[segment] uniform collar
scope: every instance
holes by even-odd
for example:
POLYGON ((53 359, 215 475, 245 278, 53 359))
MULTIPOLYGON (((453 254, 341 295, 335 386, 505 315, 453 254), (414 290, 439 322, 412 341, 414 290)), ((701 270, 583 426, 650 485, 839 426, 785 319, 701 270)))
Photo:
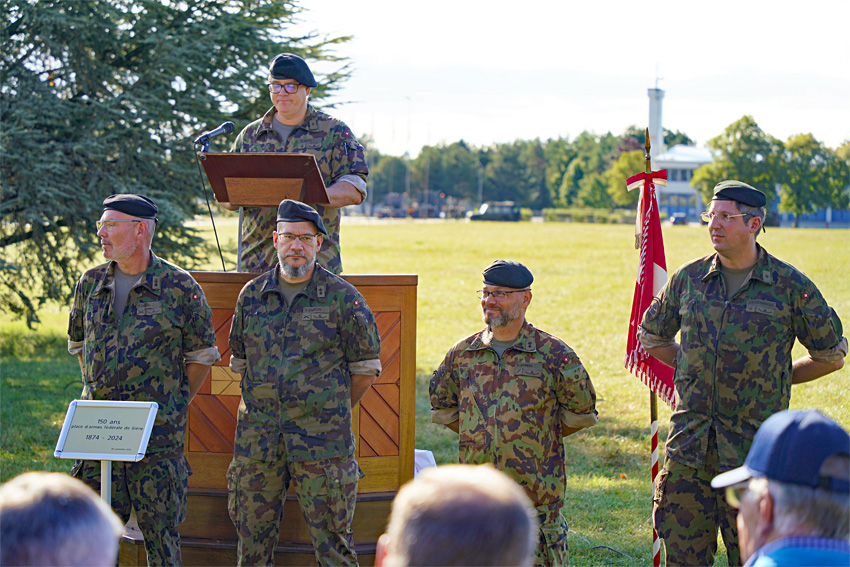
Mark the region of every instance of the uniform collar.
MULTIPOLYGON (((293 126, 293 130, 298 128, 313 132, 320 131, 318 111, 316 110, 308 103, 305 117, 300 124, 293 126)), ((278 111, 272 106, 264 115, 262 121, 258 127, 256 132, 256 136, 270 132, 274 132, 273 123, 273 116, 278 111)))
MULTIPOLYGON (((763 247, 756 243, 757 251, 757 261, 749 275, 748 281, 752 279, 758 280, 768 285, 772 285, 776 282, 773 277, 773 270, 770 256, 763 247)), ((706 281, 713 277, 721 276, 721 265, 718 252, 710 256, 711 260, 708 272, 702 277, 702 281, 706 281)))
MULTIPOLYGON (((536 352, 536 341, 534 337, 535 328, 531 323, 526 320, 515 342, 510 348, 525 352, 536 352)), ((493 340, 492 330, 488 327, 481 332, 473 341, 468 350, 481 350, 490 348, 493 340)))
MULTIPOLYGON (((150 255, 150 261, 148 267, 135 287, 145 287, 152 293, 156 295, 160 295, 162 278, 162 261, 151 250, 150 255)), ((106 289, 114 292, 114 276, 117 263, 112 259, 103 271, 93 292, 95 294, 101 293, 106 289)))
MULTIPOLYGON (((317 262, 312 275, 305 288, 301 293, 316 301, 324 300, 327 294, 328 282, 330 273, 317 262)), ((269 271, 265 273, 266 278, 260 291, 261 297, 273 292, 283 296, 278 278, 279 266, 277 262, 269 271)))

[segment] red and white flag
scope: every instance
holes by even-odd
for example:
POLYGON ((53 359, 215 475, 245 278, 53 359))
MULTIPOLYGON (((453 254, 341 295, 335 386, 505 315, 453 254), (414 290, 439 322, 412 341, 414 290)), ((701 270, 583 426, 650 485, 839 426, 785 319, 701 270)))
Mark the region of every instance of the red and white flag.
POLYGON ((627 190, 640 189, 640 196, 637 210, 636 233, 636 248, 640 248, 640 259, 629 326, 625 364, 626 368, 645 383, 654 392, 674 410, 675 402, 673 378, 674 370, 648 354, 637 339, 637 332, 642 319, 653 298, 667 281, 667 270, 655 188, 656 185, 666 186, 666 169, 656 172, 639 174, 629 178, 627 182, 627 190))

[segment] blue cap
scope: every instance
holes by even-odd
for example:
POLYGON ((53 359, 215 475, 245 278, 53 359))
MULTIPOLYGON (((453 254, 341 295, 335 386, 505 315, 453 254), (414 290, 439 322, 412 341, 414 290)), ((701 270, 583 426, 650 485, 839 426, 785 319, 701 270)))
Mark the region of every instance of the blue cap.
POLYGON ((483 271, 483 283, 489 285, 505 287, 516 289, 524 289, 531 285, 533 281, 533 276, 530 271, 522 264, 516 261, 499 259, 493 262, 483 271))
POLYGON ((288 53, 283 53, 276 56, 272 61, 269 68, 269 73, 272 78, 279 80, 288 79, 292 79, 307 87, 316 87, 317 83, 306 62, 300 57, 294 54, 288 53))
POLYGON ((321 234, 327 236, 327 231, 323 222, 320 216, 315 209, 301 202, 288 199, 284 199, 278 207, 277 222, 309 222, 313 223, 321 234))
POLYGON ((811 488, 822 488, 832 492, 850 493, 850 483, 845 479, 819 477, 819 471, 824 461, 832 455, 850 455, 850 435, 832 419, 815 410, 796 411, 786 410, 770 416, 758 430, 743 466, 716 476, 710 484, 715 488, 721 488, 742 482, 754 477, 763 477, 783 483, 807 486, 811 488))
POLYGON ((150 199, 142 195, 134 194, 113 194, 104 199, 103 203, 104 211, 109 210, 115 210, 133 216, 145 219, 151 219, 156 220, 156 216, 158 209, 155 203, 150 199))

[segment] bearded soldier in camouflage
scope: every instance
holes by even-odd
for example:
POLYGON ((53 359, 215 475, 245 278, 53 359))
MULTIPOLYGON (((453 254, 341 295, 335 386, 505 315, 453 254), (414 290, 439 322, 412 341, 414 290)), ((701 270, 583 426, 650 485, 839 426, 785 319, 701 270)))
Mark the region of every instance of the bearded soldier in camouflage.
MULTIPOLYGON (((143 536, 149 565, 181 565, 180 540, 177 527, 185 518, 188 480, 191 470, 183 452, 189 403, 202 385, 212 364, 220 359, 215 340, 211 311, 200 287, 188 273, 154 255, 150 249, 156 222, 157 206, 145 196, 112 195, 103 201, 104 211, 97 225, 104 257, 110 261, 87 271, 77 284, 68 329, 70 353, 78 355, 84 382, 82 398, 90 400, 155 401, 159 407, 144 459, 138 462, 113 462, 112 506, 125 523, 134 509, 143 536)), ((100 461, 78 461, 72 473, 96 490, 100 489, 100 461)))
MULTIPOLYGON (((240 153, 261 152, 306 153, 315 156, 329 199, 329 205, 314 204, 328 232, 317 257, 319 264, 336 275, 342 272, 340 252, 340 207, 359 204, 366 198, 366 180, 368 171, 363 148, 343 122, 313 108, 308 102, 310 91, 317 83, 305 61, 294 54, 285 53, 276 56, 270 64, 268 86, 273 107, 264 116, 245 127, 234 141, 231 151, 240 153)), ((276 265, 277 257, 272 241, 276 210, 272 207, 246 207, 242 243, 242 269, 253 272, 264 272, 276 265)), ((227 209, 236 210, 227 203, 222 203, 227 209)))
POLYGON ((648 354, 675 368, 676 405, 666 445, 666 462, 655 487, 653 524, 665 544, 667 565, 712 565, 716 551, 718 528, 723 536, 730 565, 740 565, 735 511, 709 484, 715 475, 742 466, 758 427, 771 415, 789 407, 791 385, 810 381, 842 368, 848 341, 842 337, 842 324, 815 286, 803 273, 767 253, 755 240, 764 220, 766 195, 746 184, 731 180, 717 184, 708 213, 703 212, 716 253, 686 264, 675 272, 645 313, 638 336, 648 354), (795 337, 809 350, 807 355, 793 362, 791 356, 795 337), (680 344, 673 340, 681 331, 680 344))
POLYGON ((561 340, 538 329, 524 319, 532 297, 530 286, 534 278, 529 270, 516 261, 497 260, 484 270, 483 290, 479 291, 486 329, 462 340, 453 346, 431 379, 429 387, 433 422, 445 425, 459 434, 459 461, 468 464, 491 464, 507 473, 525 489, 535 506, 540 528, 534 565, 564 565, 568 564, 567 525, 561 513, 565 495, 565 465, 562 438, 597 423, 595 390, 588 375, 575 352, 561 340))
POLYGON ((352 410, 380 373, 380 339, 373 315, 361 294, 351 285, 315 263, 326 230, 316 210, 302 203, 285 199, 278 208, 277 229, 273 236, 280 264, 247 284, 239 295, 230 333, 231 369, 243 375, 233 460, 228 471, 229 509, 239 537, 238 550, 239 565, 273 565, 285 495, 291 481, 293 485, 320 565, 357 565, 351 529, 360 470, 354 456, 355 440, 352 431, 352 410))

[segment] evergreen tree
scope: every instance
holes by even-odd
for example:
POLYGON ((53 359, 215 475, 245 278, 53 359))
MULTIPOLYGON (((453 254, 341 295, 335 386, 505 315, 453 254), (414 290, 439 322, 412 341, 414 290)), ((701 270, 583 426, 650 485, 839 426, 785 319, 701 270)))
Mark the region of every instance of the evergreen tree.
MULTIPOLYGON (((37 308, 47 300, 67 301, 82 270, 100 260, 94 224, 101 214, 102 198, 114 193, 142 193, 158 203, 160 221, 153 247, 157 254, 190 268, 211 252, 185 221, 205 209, 192 141, 202 131, 230 119, 240 128, 271 107, 266 84, 268 64, 275 54, 289 50, 308 59, 337 61, 335 71, 318 78, 320 85, 310 96, 318 99, 337 88, 349 69, 330 49, 349 38, 319 38, 316 33, 294 37, 289 32, 300 9, 294 1, 268 0, 0 0, 4 23, 0 36, 0 110, 2 162, 2 226, 0 230, 0 307, 33 323, 37 308)), ((226 151, 228 140, 215 139, 211 150, 226 151)))

